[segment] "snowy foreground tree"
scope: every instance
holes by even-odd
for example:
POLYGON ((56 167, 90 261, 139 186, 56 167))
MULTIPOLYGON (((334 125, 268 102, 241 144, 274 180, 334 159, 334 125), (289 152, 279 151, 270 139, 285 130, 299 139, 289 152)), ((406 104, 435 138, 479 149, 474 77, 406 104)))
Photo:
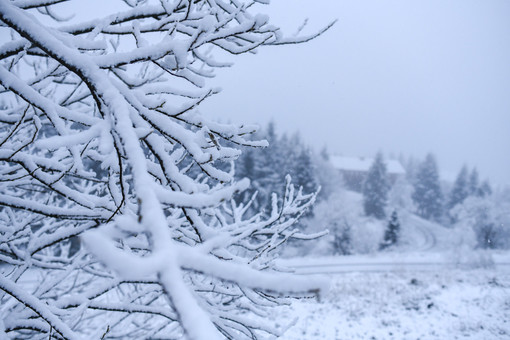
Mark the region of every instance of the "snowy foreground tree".
POLYGON ((265 16, 250 14, 262 1, 146 1, 120 0, 117 13, 95 20, 66 24, 58 9, 62 0, 1 0, 0 5, 1 37, 11 39, 0 47, 0 259, 4 264, 0 266, 0 338, 34 339, 179 338, 198 339, 251 338, 280 333, 283 328, 268 322, 268 308, 287 302, 287 295, 317 294, 324 286, 324 281, 278 272, 272 260, 276 248, 288 239, 303 237, 291 227, 313 201, 314 195, 304 195, 288 182, 284 197, 279 202, 275 196, 270 217, 246 216, 250 205, 236 205, 233 196, 249 187, 248 180, 234 181, 233 162, 241 152, 227 144, 260 147, 266 144, 248 139, 254 127, 216 124, 203 118, 195 108, 218 90, 206 88, 203 78, 212 77, 214 68, 227 66, 213 59, 211 53, 216 50, 236 55, 253 51, 260 46, 304 42, 317 35, 286 40, 265 16))

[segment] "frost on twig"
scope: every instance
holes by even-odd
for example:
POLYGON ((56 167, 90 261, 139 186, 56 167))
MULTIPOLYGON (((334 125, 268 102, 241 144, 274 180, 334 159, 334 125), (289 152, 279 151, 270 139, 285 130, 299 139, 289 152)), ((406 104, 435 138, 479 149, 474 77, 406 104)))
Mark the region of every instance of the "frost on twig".
POLYGON ((271 213, 251 215, 250 202, 237 205, 232 197, 248 188, 248 180, 235 182, 231 165, 241 153, 237 146, 264 147, 267 142, 250 140, 255 126, 212 123, 195 110, 200 103, 219 91, 205 87, 204 79, 214 76, 213 69, 227 65, 212 58, 215 49, 238 55, 262 46, 305 41, 310 37, 281 38, 265 16, 251 14, 252 1, 126 1, 117 13, 86 22, 64 23, 69 18, 58 13, 59 0, 0 1, 1 30, 13 38, 0 47, 0 256, 2 263, 0 280, 0 334, 20 338, 141 338, 185 336, 190 339, 257 338, 265 333, 278 334, 283 330, 268 322, 268 308, 287 303, 286 296, 311 295, 324 288, 324 282, 278 271, 273 262, 278 247, 290 238, 306 238, 291 227, 316 198, 295 191, 289 179, 282 201, 275 199, 271 213))

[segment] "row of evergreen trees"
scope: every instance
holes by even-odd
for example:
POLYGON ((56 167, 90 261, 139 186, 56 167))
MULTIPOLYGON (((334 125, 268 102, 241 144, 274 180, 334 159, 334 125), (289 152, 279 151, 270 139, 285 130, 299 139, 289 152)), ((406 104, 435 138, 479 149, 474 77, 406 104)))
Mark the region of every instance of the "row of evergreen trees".
POLYGON ((490 184, 487 180, 480 183, 477 169, 473 168, 470 173, 467 167, 463 166, 456 179, 451 190, 446 190, 440 184, 437 164, 434 155, 428 154, 424 162, 419 165, 411 179, 414 186, 414 190, 412 198, 416 205, 417 212, 422 218, 444 223, 453 222, 451 212, 457 205, 462 204, 467 197, 472 196, 483 197, 491 195, 492 191, 490 184))
MULTIPOLYGON (((408 175, 407 180, 411 182, 413 189, 411 197, 415 207, 415 212, 424 219, 439 222, 444 222, 445 218, 450 218, 450 222, 454 222, 451 213, 452 209, 470 196, 484 197, 490 195, 492 191, 488 180, 480 183, 478 172, 474 167, 470 173, 466 165, 462 168, 457 177, 450 192, 446 195, 440 181, 437 163, 433 154, 428 154, 424 160, 415 167, 415 162, 408 162, 408 175)), ((365 215, 381 219, 386 218, 386 210, 390 188, 386 167, 382 154, 378 153, 367 175, 363 188, 363 198, 365 215)))
MULTIPOLYGON (((451 188, 440 181, 436 157, 432 154, 427 155, 424 160, 418 162, 413 158, 401 161, 407 172, 406 178, 400 179, 400 184, 394 185, 390 182, 385 161, 382 153, 378 153, 366 176, 362 189, 363 199, 363 209, 365 216, 386 221, 387 228, 381 248, 386 248, 396 243, 399 237, 400 223, 396 208, 402 208, 402 202, 406 200, 404 209, 413 212, 425 219, 445 224, 455 223, 455 208, 464 202, 469 196, 482 197, 491 195, 491 187, 487 181, 480 183, 477 169, 470 170, 464 165, 451 188), (404 187, 408 188, 407 192, 397 192, 395 187, 403 183, 404 187), (395 205, 395 198, 400 202, 395 205), (386 215, 391 212, 391 217, 386 215)), ((324 151, 318 156, 313 154, 297 133, 290 137, 277 134, 275 124, 271 122, 268 126, 257 133, 256 138, 268 140, 269 147, 257 150, 245 149, 236 164, 236 179, 248 178, 252 181, 250 189, 237 198, 239 203, 254 199, 252 209, 269 211, 269 207, 272 193, 282 194, 286 175, 290 174, 295 188, 301 188, 305 194, 317 191, 320 185, 324 186, 318 199, 326 199, 328 194, 339 188, 341 182, 329 181, 329 177, 335 177, 336 171, 327 165, 328 153, 324 151)), ((335 241, 341 248, 346 246, 350 241, 342 236, 335 241)), ((350 224, 343 220, 335 221, 339 230, 350 224)), ((336 235, 349 235, 348 231, 336 235)), ((313 212, 309 212, 308 217, 313 216, 313 212)), ((329 229, 337 229, 330 225, 329 229)))
POLYGON ((257 139, 264 139, 269 142, 269 146, 263 149, 255 150, 252 148, 247 148, 243 150, 242 154, 236 163, 237 166, 235 175, 237 179, 248 178, 251 182, 250 190, 244 192, 237 200, 245 202, 250 199, 255 192, 259 192, 255 198, 254 209, 259 210, 269 207, 272 192, 280 195, 283 192, 286 175, 291 175, 293 185, 297 188, 302 188, 304 194, 317 191, 320 185, 317 175, 317 167, 310 149, 302 142, 299 134, 297 133, 290 138, 286 135, 279 137, 276 132, 276 128, 274 122, 270 122, 266 128, 259 131, 255 137, 257 139))

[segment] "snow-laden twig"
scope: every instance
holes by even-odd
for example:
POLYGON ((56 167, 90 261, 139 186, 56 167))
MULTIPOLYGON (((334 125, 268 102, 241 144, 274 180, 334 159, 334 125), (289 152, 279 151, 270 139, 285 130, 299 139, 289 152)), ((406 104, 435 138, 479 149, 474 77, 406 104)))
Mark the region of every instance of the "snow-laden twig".
POLYGON ((128 9, 86 22, 60 23, 69 19, 58 13, 59 0, 0 1, 0 21, 13 39, 0 47, 0 260, 6 263, 0 274, 0 332, 18 338, 105 338, 186 337, 190 339, 237 338, 258 339, 266 333, 277 335, 283 330, 267 322, 269 308, 288 303, 288 296, 316 295, 327 286, 323 280, 304 278, 281 272, 272 262, 279 246, 291 238, 308 238, 291 227, 315 199, 315 195, 304 195, 287 182, 284 199, 273 198, 272 212, 251 215, 253 200, 237 205, 233 197, 249 188, 248 180, 234 181, 233 163, 240 154, 237 146, 264 147, 268 142, 252 140, 254 126, 214 123, 196 111, 202 102, 220 90, 207 87, 204 78, 214 77, 214 69, 228 65, 211 57, 216 49, 239 55, 263 46, 302 42, 316 36, 283 38, 266 16, 251 13, 254 1, 125 1, 128 9))

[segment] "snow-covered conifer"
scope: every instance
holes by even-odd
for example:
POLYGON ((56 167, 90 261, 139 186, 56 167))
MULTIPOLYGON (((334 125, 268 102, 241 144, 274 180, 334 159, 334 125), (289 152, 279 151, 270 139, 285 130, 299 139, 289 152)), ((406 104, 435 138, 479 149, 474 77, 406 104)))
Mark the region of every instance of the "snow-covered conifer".
POLYGON ((297 187, 302 188, 304 193, 311 193, 317 191, 319 186, 317 177, 316 172, 316 165, 314 164, 311 151, 306 147, 302 147, 300 152, 295 161, 295 165, 293 170, 294 174, 293 181, 297 187))
POLYGON ((462 203, 470 194, 474 193, 477 189, 477 184, 474 189, 471 186, 472 182, 470 180, 468 173, 467 167, 463 166, 461 170, 457 176, 450 194, 450 197, 448 203, 448 209, 452 209, 454 207, 458 204, 462 203))
POLYGON ((331 233, 333 233, 333 238, 332 242, 333 254, 338 255, 348 255, 352 253, 352 227, 349 221, 348 222, 346 218, 333 221, 331 227, 331 233))
POLYGON ((479 176, 478 172, 476 168, 473 168, 469 176, 469 191, 470 195, 479 196, 483 195, 480 185, 479 180, 479 176))
POLYGON ((408 181, 406 177, 399 177, 393 184, 389 193, 388 205, 394 208, 402 209, 408 211, 414 211, 414 203, 412 199, 413 188, 412 184, 408 181))
POLYGON ((368 216, 372 216, 378 219, 382 219, 386 217, 385 209, 387 204, 387 200, 389 188, 386 166, 383 158, 382 153, 378 153, 375 158, 373 163, 370 168, 363 186, 363 202, 365 214, 368 216))
POLYGON ((417 212, 420 216, 426 219, 438 221, 441 219, 443 212, 443 195, 440 185, 437 164, 435 158, 432 154, 428 154, 425 159, 420 165, 416 173, 414 183, 414 190, 412 196, 416 206, 417 212))
POLYGON ((479 196, 484 197, 492 195, 493 191, 489 181, 488 180, 484 180, 481 184, 479 188, 479 196))
POLYGON ((326 162, 328 162, 330 159, 329 151, 328 150, 326 146, 325 146, 321 149, 320 154, 321 158, 326 162))
POLYGON ((397 211, 395 209, 392 213, 385 232, 384 237, 383 243, 381 245, 381 249, 383 249, 393 245, 397 244, 399 238, 400 230, 400 223, 398 217, 397 211))

